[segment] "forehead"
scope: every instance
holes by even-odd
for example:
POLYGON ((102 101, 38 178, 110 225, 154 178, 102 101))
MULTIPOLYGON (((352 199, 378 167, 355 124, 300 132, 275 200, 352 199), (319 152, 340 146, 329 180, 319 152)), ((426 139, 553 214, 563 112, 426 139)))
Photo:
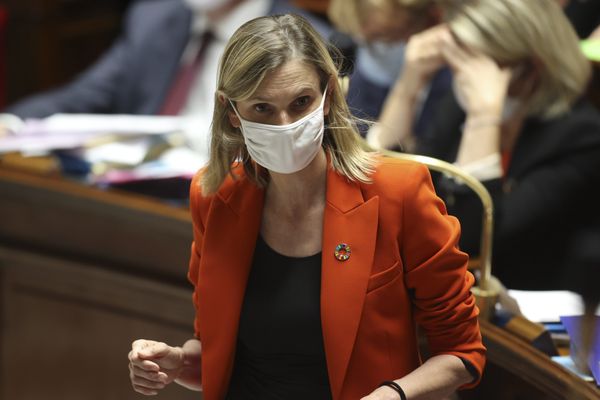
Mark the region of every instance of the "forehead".
POLYGON ((383 25, 384 27, 391 28, 399 24, 402 25, 409 24, 416 14, 415 12, 407 8, 401 6, 385 7, 366 6, 363 11, 362 19, 365 24, 372 25, 383 25))
POLYGON ((279 67, 267 72, 264 78, 251 98, 266 98, 273 97, 285 92, 294 92, 303 88, 311 88, 315 90, 320 90, 320 84, 319 75, 315 67, 303 61, 297 59, 288 61, 279 67))

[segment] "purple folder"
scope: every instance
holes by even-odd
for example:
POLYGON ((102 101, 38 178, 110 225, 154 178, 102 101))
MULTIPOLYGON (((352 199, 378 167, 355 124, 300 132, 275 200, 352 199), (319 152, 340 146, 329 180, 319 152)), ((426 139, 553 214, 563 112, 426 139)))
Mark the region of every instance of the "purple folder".
MULTIPOLYGON (((600 385, 600 316, 595 316, 594 325, 595 325, 594 336, 594 343, 592 344, 591 353, 588 359, 588 366, 597 384, 600 385)), ((570 337, 571 343, 571 351, 573 352, 582 347, 580 330, 583 317, 581 316, 562 316, 560 319, 570 337)))

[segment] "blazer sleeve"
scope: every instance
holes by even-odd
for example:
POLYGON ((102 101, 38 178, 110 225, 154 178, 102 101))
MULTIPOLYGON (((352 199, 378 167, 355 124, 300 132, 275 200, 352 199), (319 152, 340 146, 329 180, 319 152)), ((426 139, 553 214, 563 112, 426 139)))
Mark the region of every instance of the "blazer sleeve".
POLYGON ((199 274, 199 270, 204 231, 204 225, 201 216, 201 205, 202 199, 200 185, 200 173, 198 173, 192 181, 190 189, 190 209, 193 225, 193 241, 191 245, 191 252, 188 273, 188 279, 194 287, 192 298, 195 310, 194 329, 196 339, 200 339, 199 333, 200 331, 200 317, 198 314, 198 296, 197 285, 199 274))
POLYGON ((435 193, 428 170, 425 166, 418 165, 410 183, 411 187, 405 193, 403 215, 404 225, 401 250, 405 268, 405 283, 412 297, 414 316, 418 325, 422 327, 427 338, 432 355, 448 354, 457 356, 473 366, 477 373, 476 379, 464 387, 474 387, 480 380, 485 362, 485 349, 483 345, 477 317, 479 312, 470 289, 474 281, 472 274, 467 271, 468 256, 457 248, 460 235, 460 227, 457 219, 447 214, 445 206, 435 193))

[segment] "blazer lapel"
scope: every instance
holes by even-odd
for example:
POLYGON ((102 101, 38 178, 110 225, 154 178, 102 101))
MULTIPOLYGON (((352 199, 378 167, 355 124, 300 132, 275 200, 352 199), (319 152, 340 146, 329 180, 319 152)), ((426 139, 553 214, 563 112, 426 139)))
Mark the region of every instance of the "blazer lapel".
POLYGON ((321 300, 321 314, 324 343, 331 389, 334 398, 339 398, 356 337, 371 271, 377 235, 379 201, 378 197, 374 197, 365 202, 358 183, 350 182, 330 168, 327 178, 327 202, 325 210, 323 230, 321 300), (351 251, 350 257, 345 261, 339 261, 334 255, 335 247, 341 243, 349 244, 351 251))
POLYGON ((210 399, 225 398, 229 381, 233 367, 240 314, 256 241, 261 221, 264 192, 245 178, 241 179, 218 193, 212 203, 208 214, 204 238, 203 251, 200 268, 199 289, 203 295, 198 301, 198 310, 201 320, 200 334, 203 345, 202 368, 203 380, 209 392, 205 392, 205 398, 210 399))

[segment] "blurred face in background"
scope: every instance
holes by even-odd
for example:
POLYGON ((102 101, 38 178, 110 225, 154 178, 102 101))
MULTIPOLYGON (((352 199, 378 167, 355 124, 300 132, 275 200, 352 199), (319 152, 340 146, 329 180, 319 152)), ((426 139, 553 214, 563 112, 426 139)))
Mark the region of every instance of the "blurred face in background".
POLYGON ((439 19, 436 15, 436 9, 434 5, 417 10, 404 7, 398 4, 375 4, 381 2, 364 1, 359 8, 359 12, 362 17, 361 26, 361 33, 365 41, 369 42, 373 41, 392 42, 405 42, 414 34, 422 31, 438 23, 439 19))

